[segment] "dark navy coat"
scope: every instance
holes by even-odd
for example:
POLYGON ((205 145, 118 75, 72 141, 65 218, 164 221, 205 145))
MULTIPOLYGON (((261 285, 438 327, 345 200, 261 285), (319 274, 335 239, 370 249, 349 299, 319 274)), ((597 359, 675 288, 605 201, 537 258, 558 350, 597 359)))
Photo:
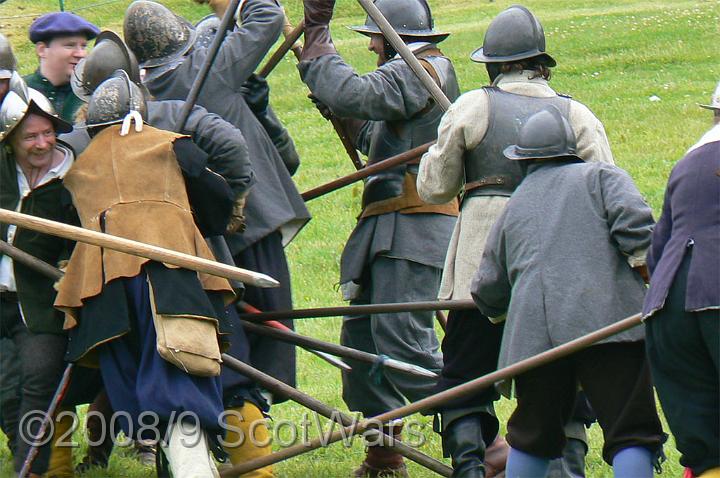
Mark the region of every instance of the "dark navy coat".
POLYGON ((662 308, 679 267, 688 249, 692 246, 692 257, 687 279, 685 306, 686 312, 720 308, 720 124, 716 126, 674 166, 669 179, 662 214, 652 236, 652 243, 648 256, 648 265, 652 274, 650 286, 643 308, 643 315, 647 316, 662 308))

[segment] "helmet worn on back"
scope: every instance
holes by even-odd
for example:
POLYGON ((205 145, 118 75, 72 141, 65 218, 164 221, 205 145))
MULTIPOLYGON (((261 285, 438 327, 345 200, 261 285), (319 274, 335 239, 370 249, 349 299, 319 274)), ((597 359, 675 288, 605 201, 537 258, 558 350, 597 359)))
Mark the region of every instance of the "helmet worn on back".
POLYGON ((103 31, 97 38, 93 50, 83 59, 77 65, 71 77, 71 84, 74 94, 87 103, 97 86, 119 69, 126 71, 131 80, 136 83, 140 83, 139 67, 136 57, 119 36, 112 31, 103 31))
MULTIPOLYGON (((434 22, 429 5, 426 0, 375 0, 375 4, 400 36, 415 38, 433 43, 438 43, 446 39, 451 34, 434 30, 434 22)), ((365 24, 361 26, 354 26, 349 28, 355 31, 368 36, 372 34, 382 34, 381 30, 371 18, 367 16, 365 24)))
POLYGON ((141 68, 148 68, 161 66, 172 62, 187 53, 195 42, 195 30, 189 22, 175 14, 164 6, 156 2, 148 0, 136 0, 127 8, 124 21, 124 37, 128 46, 135 54, 141 68))
POLYGON ((485 34, 483 46, 472 53, 471 58, 474 62, 487 63, 500 63, 517 61, 532 58, 536 58, 548 67, 554 67, 557 63, 550 55, 545 52, 546 44, 543 27, 533 13, 521 5, 513 5, 496 16, 491 22, 485 34))
POLYGON ((568 157, 574 158, 581 160, 577 155, 577 145, 575 136, 568 122, 557 107, 550 105, 531 116, 520 130, 517 144, 508 146, 504 151, 504 155, 509 159, 514 160, 550 159, 568 157))
POLYGON ((120 123, 128 123, 128 128, 132 119, 136 121, 136 130, 140 130, 143 122, 146 118, 146 103, 143 93, 139 86, 132 82, 124 70, 117 70, 96 88, 89 101, 86 125, 90 128, 120 123))

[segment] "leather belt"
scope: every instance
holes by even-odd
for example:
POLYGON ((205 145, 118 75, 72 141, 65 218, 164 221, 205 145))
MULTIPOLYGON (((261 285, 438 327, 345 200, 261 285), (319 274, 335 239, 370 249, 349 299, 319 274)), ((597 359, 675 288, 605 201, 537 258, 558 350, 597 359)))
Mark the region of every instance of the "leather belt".
POLYGON ((514 181, 511 177, 507 176, 486 176, 479 180, 466 183, 464 189, 466 194, 471 191, 477 189, 485 187, 498 186, 515 186, 514 181))

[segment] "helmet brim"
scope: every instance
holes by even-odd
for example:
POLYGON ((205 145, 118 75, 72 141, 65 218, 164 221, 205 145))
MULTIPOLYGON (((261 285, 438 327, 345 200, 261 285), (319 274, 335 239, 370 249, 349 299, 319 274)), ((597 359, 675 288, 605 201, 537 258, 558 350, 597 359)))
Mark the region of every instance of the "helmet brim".
POLYGON ((13 71, 8 69, 0 69, 0 79, 10 79, 12 76, 13 71))
POLYGON ((557 63, 552 56, 544 52, 539 51, 531 52, 525 52, 520 54, 507 56, 487 56, 484 54, 483 47, 480 47, 470 55, 471 60, 478 63, 502 63, 518 61, 531 58, 537 58, 548 67, 555 67, 557 63))
POLYGON ((524 150, 515 145, 511 145, 504 149, 503 153, 506 158, 510 160, 546 160, 566 158, 570 159, 574 159, 578 161, 584 161, 580 157, 575 154, 569 153, 566 151, 554 153, 547 151, 532 151, 524 150))
POLYGON ((712 105, 702 104, 698 104, 699 107, 710 110, 715 111, 720 111, 720 105, 712 105))
MULTIPOLYGON (((432 30, 419 31, 417 30, 411 30, 397 29, 396 32, 401 36, 415 38, 433 43, 440 43, 450 36, 450 32, 439 32, 432 30)), ((358 26, 350 26, 346 28, 369 37, 373 34, 378 34, 383 35, 382 31, 378 28, 370 27, 366 25, 362 25, 358 26)))
MULTIPOLYGON (((28 105, 28 108, 23 120, 30 114, 35 114, 43 117, 49 120, 53 124, 56 135, 71 132, 73 128, 72 124, 57 116, 48 113, 44 110, 32 99, 28 105)), ((18 124, 23 122, 21 120, 18 124)))
POLYGON ((84 69, 86 58, 82 58, 75 67, 71 75, 70 82, 71 88, 74 94, 81 100, 86 103, 88 103, 90 99, 91 95, 87 90, 84 85, 84 69))

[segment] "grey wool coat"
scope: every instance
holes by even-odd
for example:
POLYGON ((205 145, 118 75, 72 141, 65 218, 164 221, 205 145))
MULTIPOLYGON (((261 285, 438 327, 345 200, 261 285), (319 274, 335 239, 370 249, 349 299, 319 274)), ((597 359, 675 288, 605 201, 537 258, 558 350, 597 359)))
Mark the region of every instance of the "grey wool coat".
MULTIPOLYGON (((247 227, 244 233, 226 236, 233 255, 277 231, 282 233, 283 245, 287 245, 310 219, 310 215, 292 179, 279 154, 267 133, 248 106, 243 95, 243 85, 258 66, 281 33, 284 21, 283 10, 272 0, 249 0, 244 3, 241 13, 241 26, 228 34, 220 49, 198 98, 198 103, 212 113, 217 114, 240 130, 245 137, 256 182, 250 191, 245 208, 247 227)), ((158 100, 185 100, 194 80, 206 57, 207 49, 197 48, 172 64, 148 70, 144 84, 158 100)))
MULTIPOLYGON (((564 161, 539 162, 531 165, 526 176, 491 230, 479 268, 472 281, 471 294, 476 304, 487 317, 498 318, 507 314, 498 367, 504 367, 570 341, 639 312, 642 307, 645 289, 643 280, 630 264, 639 265, 650 243, 653 221, 651 211, 627 173, 612 165, 597 163, 577 163, 564 161)), ((644 340, 644 330, 638 327, 605 340, 610 343, 644 340)))

